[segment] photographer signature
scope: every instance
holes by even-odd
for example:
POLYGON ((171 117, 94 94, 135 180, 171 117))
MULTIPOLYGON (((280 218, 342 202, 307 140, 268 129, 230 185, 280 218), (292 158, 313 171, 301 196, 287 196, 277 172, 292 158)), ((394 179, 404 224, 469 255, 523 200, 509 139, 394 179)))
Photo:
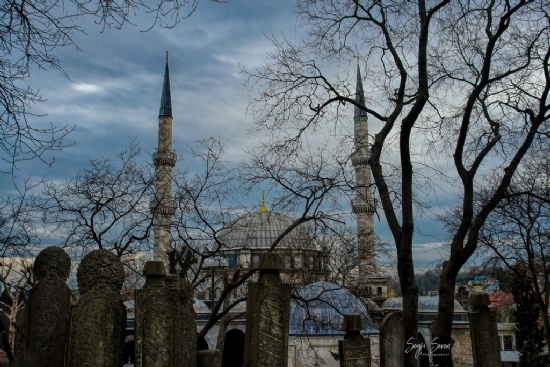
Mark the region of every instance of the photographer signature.
MULTIPOLYGON (((441 344, 437 343, 437 336, 431 341, 431 348, 428 353, 430 355, 443 355, 442 351, 446 351, 446 355, 450 354, 451 344, 449 343, 445 344, 441 344), (437 350, 440 352, 436 354, 437 350)), ((413 336, 407 340, 407 347, 405 351, 407 354, 415 350, 415 358, 418 358, 419 355, 421 355, 423 349, 427 349, 425 343, 413 343, 413 336)))

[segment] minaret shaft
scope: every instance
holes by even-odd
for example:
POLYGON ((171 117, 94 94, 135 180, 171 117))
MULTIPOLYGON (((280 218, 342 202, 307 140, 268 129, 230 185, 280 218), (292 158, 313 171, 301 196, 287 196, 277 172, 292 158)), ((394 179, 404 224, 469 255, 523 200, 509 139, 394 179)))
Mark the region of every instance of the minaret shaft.
MULTIPOLYGON (((368 116, 364 110, 356 106, 354 110, 354 151, 352 156, 352 160, 355 170, 356 185, 355 190, 356 195, 352 202, 353 211, 356 215, 359 262, 359 272, 361 279, 374 274, 376 271, 376 263, 374 239, 374 213, 375 207, 374 194, 372 186, 371 171, 369 164, 370 152, 370 147, 368 141, 368 116)), ((357 71, 356 100, 361 106, 365 106, 364 92, 359 67, 358 65, 357 71)))
POLYGON ((156 172, 156 188, 157 190, 155 199, 151 204, 151 208, 154 218, 154 260, 159 260, 167 263, 167 254, 170 249, 171 237, 171 221, 176 209, 175 203, 172 197, 172 189, 173 169, 178 158, 172 149, 172 125, 173 119, 172 114, 170 85, 168 61, 168 52, 167 55, 164 82, 159 113, 158 147, 153 156, 156 172))

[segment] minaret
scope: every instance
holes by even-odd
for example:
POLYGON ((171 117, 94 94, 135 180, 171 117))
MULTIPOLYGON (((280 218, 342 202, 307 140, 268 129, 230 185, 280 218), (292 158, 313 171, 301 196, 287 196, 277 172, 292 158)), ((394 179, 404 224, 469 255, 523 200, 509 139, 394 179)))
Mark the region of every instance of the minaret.
MULTIPOLYGON (((359 275, 362 282, 369 282, 366 277, 374 275, 376 268, 376 263, 374 247, 374 220, 373 220, 375 205, 373 190, 371 183, 371 171, 368 161, 370 157, 370 149, 368 141, 368 117, 366 112, 355 105, 354 114, 354 145, 355 149, 351 157, 353 165, 355 169, 356 185, 356 195, 352 202, 352 210, 356 214, 357 222, 358 251, 359 255, 359 275)), ((365 106, 365 100, 358 59, 356 87, 356 95, 355 99, 361 106, 365 106)))
POLYGON ((176 210, 176 206, 172 196, 172 183, 173 169, 177 160, 177 156, 172 150, 172 113, 168 57, 168 52, 166 52, 166 60, 165 73, 158 119, 159 123, 158 142, 158 147, 153 156, 154 163, 156 171, 156 198, 151 204, 151 208, 154 218, 154 248, 153 259, 167 262, 167 253, 170 249, 171 233, 171 219, 176 210))

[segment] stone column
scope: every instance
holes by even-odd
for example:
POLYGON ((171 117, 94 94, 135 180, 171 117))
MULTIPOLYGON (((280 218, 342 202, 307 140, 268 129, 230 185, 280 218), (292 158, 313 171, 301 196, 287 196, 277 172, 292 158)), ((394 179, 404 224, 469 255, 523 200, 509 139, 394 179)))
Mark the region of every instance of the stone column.
POLYGON ((194 290, 191 284, 186 280, 176 275, 168 275, 165 279, 166 285, 170 288, 178 290, 178 307, 177 320, 178 330, 176 335, 179 339, 179 349, 178 354, 179 358, 179 362, 178 366, 183 367, 195 367, 197 351, 197 332, 195 318, 196 314, 193 307, 194 299, 194 290))
POLYGON ((188 283, 176 276, 166 276, 163 261, 148 261, 144 267, 144 274, 147 278, 143 290, 136 290, 136 367, 194 367, 196 352, 196 328, 192 306, 192 288, 188 283))
POLYGON ((84 257, 78 269, 77 278, 81 297, 76 307, 71 311, 70 322, 69 367, 120 367, 123 363, 124 338, 126 323, 126 309, 120 297, 120 292, 124 279, 124 271, 120 260, 108 250, 102 249, 93 251, 84 257))
POLYGON ((500 346, 496 318, 496 314, 489 309, 490 302, 488 294, 483 292, 472 292, 469 296, 469 303, 472 311, 468 313, 469 318, 471 342, 474 362, 474 367, 500 367, 501 363, 500 346))
POLYGON ((244 367, 288 367, 288 341, 291 285, 282 283, 279 272, 281 268, 281 260, 278 254, 266 253, 262 257, 258 266, 259 272, 258 282, 250 282, 248 286, 248 296, 245 340, 244 367))
POLYGON ((344 340, 338 340, 340 367, 371 367, 370 339, 362 336, 360 333, 362 326, 361 316, 357 314, 353 315, 344 315, 344 320, 341 329, 346 331, 344 338, 344 340))
POLYGON ((41 251, 36 258, 34 265, 34 275, 37 282, 31 291, 26 310, 26 334, 24 356, 22 367, 63 367, 66 356, 69 328, 69 312, 71 295, 70 290, 66 283, 70 273, 71 261, 69 256, 59 247, 51 246, 41 251))
POLYGON ((409 345, 406 350, 404 340, 405 336, 405 332, 402 320, 401 320, 397 314, 392 313, 386 316, 383 320, 380 326, 380 367, 402 367, 404 363, 405 350, 410 353, 415 353, 415 349, 409 345))

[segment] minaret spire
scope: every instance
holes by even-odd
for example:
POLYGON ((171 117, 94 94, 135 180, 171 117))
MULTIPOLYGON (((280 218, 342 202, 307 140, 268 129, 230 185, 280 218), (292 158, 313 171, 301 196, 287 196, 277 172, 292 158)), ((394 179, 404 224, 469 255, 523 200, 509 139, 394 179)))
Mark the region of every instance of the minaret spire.
MULTIPOLYGON (((362 106, 366 106, 365 101, 364 92, 361 75, 360 71, 359 58, 359 54, 357 57, 358 60, 357 67, 356 92, 355 101, 362 106)), ((362 109, 357 106, 355 106, 354 113, 354 117, 367 117, 367 113, 362 109)))
POLYGON ((159 112, 159 117, 164 116, 168 116, 172 117, 171 93, 170 87, 169 64, 169 54, 167 50, 166 55, 166 63, 165 70, 163 87, 159 112))
POLYGON ((260 208, 260 212, 267 212, 267 207, 265 205, 265 194, 263 190, 262 193, 262 199, 260 208))
POLYGON ((156 196, 151 205, 151 211, 154 217, 154 260, 164 261, 167 265, 167 253, 170 249, 171 235, 171 219, 175 212, 176 208, 175 202, 172 198, 172 183, 173 169, 178 158, 172 149, 172 122, 173 120, 172 113, 169 68, 168 62, 169 58, 167 51, 165 71, 158 121, 158 147, 153 156, 156 174, 156 196))

